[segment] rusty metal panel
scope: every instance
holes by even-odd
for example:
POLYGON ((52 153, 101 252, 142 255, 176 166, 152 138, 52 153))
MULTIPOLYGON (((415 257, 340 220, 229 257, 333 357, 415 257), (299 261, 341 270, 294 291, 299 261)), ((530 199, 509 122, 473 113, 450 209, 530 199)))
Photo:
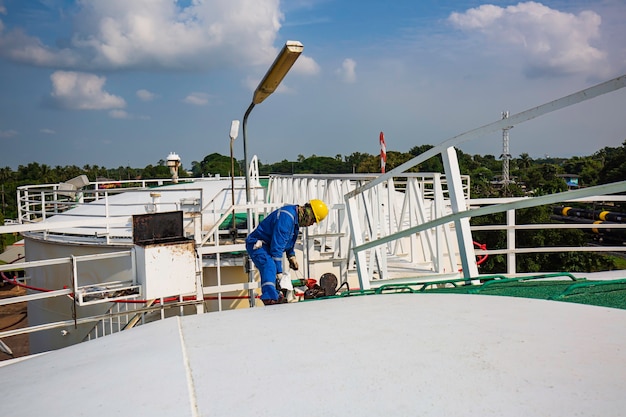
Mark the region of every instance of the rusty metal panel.
POLYGON ((133 243, 137 245, 142 245, 174 242, 180 240, 185 240, 183 233, 183 215, 182 211, 172 211, 174 212, 153 213, 137 215, 133 215, 133 243))
POLYGON ((137 263, 137 282, 142 286, 142 296, 147 299, 151 299, 186 294, 193 294, 197 293, 196 282, 196 267, 195 246, 193 240, 184 240, 173 243, 156 243, 136 246, 135 251, 137 263))

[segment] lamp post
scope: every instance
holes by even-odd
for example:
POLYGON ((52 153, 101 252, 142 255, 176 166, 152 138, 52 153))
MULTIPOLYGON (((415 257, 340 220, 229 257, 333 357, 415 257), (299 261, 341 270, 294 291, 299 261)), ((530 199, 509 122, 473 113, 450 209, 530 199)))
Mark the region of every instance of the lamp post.
MULTIPOLYGON (((250 205, 251 201, 250 186, 249 160, 247 150, 247 119, 255 105, 261 103, 270 95, 274 92, 302 52, 303 50, 303 44, 297 41, 287 41, 271 66, 259 84, 254 92, 251 104, 246 111, 244 116, 242 129, 243 137, 245 172, 246 203, 247 209, 247 229, 248 235, 252 230, 252 214, 250 205)), ((251 258, 248 260, 248 266, 249 282, 254 282, 254 272, 251 258)), ((254 307, 254 292, 250 289, 250 306, 254 307)))
POLYGON ((246 182, 246 203, 249 204, 251 200, 250 189, 250 182, 248 165, 249 161, 247 151, 247 119, 255 105, 261 103, 270 95, 274 92, 300 55, 303 49, 303 45, 297 41, 287 41, 277 57, 254 92, 252 101, 245 113, 243 120, 243 139, 246 182))
POLYGON ((231 170, 231 191, 233 211, 232 214, 232 227, 231 231, 233 242, 234 244, 236 241, 237 232, 236 223, 235 212, 234 208, 235 204, 234 171, 233 141, 237 138, 240 124, 239 120, 234 120, 231 122, 230 135, 230 148, 231 170))

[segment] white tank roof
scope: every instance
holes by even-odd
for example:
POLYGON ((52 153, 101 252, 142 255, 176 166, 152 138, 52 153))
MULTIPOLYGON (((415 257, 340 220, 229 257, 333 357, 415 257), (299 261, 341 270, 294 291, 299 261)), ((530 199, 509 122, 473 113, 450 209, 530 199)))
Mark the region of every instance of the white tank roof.
MULTIPOLYGON (((147 210, 155 200, 150 194, 158 192, 159 211, 171 211, 178 210, 182 201, 202 196, 204 205, 216 197, 216 209, 224 209, 232 205, 230 191, 219 194, 223 190, 231 190, 231 178, 208 178, 206 179, 197 179, 192 183, 183 183, 152 188, 148 190, 134 191, 128 191, 118 194, 113 191, 108 200, 108 216, 112 218, 119 217, 128 217, 138 214, 147 214, 147 210)), ((87 204, 78 206, 58 215, 47 218, 44 222, 61 222, 74 220, 91 221, 104 219, 107 210, 105 200, 101 199, 87 204)), ((66 229, 55 229, 55 233, 65 233, 75 235, 102 235, 106 230, 105 226, 91 226, 87 227, 74 227, 66 229)), ((238 178, 234 180, 236 201, 240 205, 245 199, 245 180, 238 178)), ((118 237, 132 238, 132 221, 127 221, 126 223, 115 228, 113 234, 118 237)))
POLYGON ((541 300, 491 296, 436 294, 390 294, 314 301, 168 319, 8 365, 0 369, 0 383, 11 391, 2 401, 3 415, 64 417, 69 414, 139 416, 233 416, 242 415, 295 416, 329 415, 390 416, 563 416, 582 415, 613 416, 624 415, 626 399, 623 392, 626 369, 626 334, 623 330, 626 311, 608 308, 541 300))

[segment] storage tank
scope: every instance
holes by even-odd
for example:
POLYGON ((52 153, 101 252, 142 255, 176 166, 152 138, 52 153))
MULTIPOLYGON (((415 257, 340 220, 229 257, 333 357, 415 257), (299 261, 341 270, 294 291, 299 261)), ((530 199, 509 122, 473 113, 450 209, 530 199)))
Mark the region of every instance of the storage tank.
MULTIPOLYGON (((177 211, 181 213, 182 238, 190 242, 192 251, 194 234, 198 232, 195 220, 200 216, 200 232, 210 230, 231 204, 233 189, 237 205, 241 204, 245 196, 243 179, 238 179, 232 188, 230 179, 203 179, 189 182, 147 189, 129 191, 118 194, 106 192, 106 198, 102 195, 88 203, 78 202, 70 209, 54 215, 46 214, 41 223, 51 225, 50 229, 43 232, 24 232, 26 262, 55 259, 65 260, 57 264, 28 269, 28 285, 34 288, 30 293, 68 288, 73 288, 75 271, 78 278, 79 286, 98 285, 104 283, 133 281, 138 246, 145 256, 145 250, 149 245, 138 245, 133 239, 133 216, 177 211), (103 225, 103 218, 119 222, 113 226, 103 225), (73 221, 82 222, 79 226, 63 226, 73 221), (103 254, 120 253, 118 257, 103 257, 103 254), (88 261, 81 261, 83 256, 88 256, 88 261)), ((28 313, 29 325, 44 325, 51 322, 70 321, 68 325, 61 328, 52 328, 30 334, 31 354, 56 349, 85 341, 94 330, 95 323, 81 323, 82 318, 105 314, 112 309, 125 308, 119 303, 105 302, 78 306, 69 295, 50 298, 33 300, 28 303, 28 313)), ((223 285, 248 280, 243 268, 243 254, 235 254, 227 259, 220 273, 215 272, 218 266, 210 261, 203 266, 203 286, 216 285, 218 281, 223 285)), ((237 298, 223 299, 221 305, 216 302, 217 295, 209 294, 206 308, 216 310, 248 305, 248 301, 237 298)), ((46 209, 50 211, 53 206, 78 200, 74 191, 72 195, 56 193, 57 199, 46 199, 46 209)), ((184 262, 190 263, 192 268, 200 268, 194 252, 192 256, 186 255, 184 262)), ((156 296, 154 292, 134 297, 140 300, 156 296)), ((143 285, 144 289, 156 288, 154 282, 150 286, 143 285)), ((185 307, 185 312, 194 313, 195 309, 185 307)), ((136 270, 145 274, 145 265, 136 270)), ((243 291, 237 295, 242 297, 248 294, 243 291)), ((178 310, 170 314, 180 314, 178 310)))

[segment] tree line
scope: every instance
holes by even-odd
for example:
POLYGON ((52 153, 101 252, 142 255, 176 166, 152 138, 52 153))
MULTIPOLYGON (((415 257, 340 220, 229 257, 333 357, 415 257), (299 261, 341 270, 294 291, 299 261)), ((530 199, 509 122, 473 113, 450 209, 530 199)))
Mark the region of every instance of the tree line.
MULTIPOLYGON (((626 140, 619 148, 606 147, 589 156, 566 158, 546 158, 533 159, 526 152, 509 161, 509 176, 512 181, 504 187, 498 184, 502 171, 502 159, 491 155, 471 155, 457 149, 460 172, 471 177, 472 197, 488 197, 511 196, 528 194, 539 195, 563 191, 568 188, 562 176, 566 174, 578 176, 580 186, 592 186, 626 179, 626 140)), ((35 162, 18 166, 17 171, 8 167, 0 168, 1 204, 1 214, 6 218, 14 218, 16 214, 16 190, 18 186, 64 182, 79 175, 86 175, 90 181, 106 180, 115 181, 172 177, 164 159, 140 168, 124 166, 109 168, 96 165, 51 166, 35 162)), ((324 174, 375 173, 380 172, 380 156, 366 153, 355 152, 349 155, 322 156, 312 155, 308 157, 299 154, 295 161, 285 160, 267 164, 259 163, 260 175, 279 174, 324 174)), ((226 177, 231 175, 231 158, 213 152, 200 161, 192 161, 190 170, 179 169, 179 178, 219 176, 226 177)), ((387 151, 386 167, 388 171, 431 149, 433 145, 420 145, 412 148, 407 152, 387 151)), ((411 172, 444 172, 441 157, 436 156, 409 170, 411 172)), ((244 175, 244 162, 237 159, 234 163, 236 177, 244 175)))
MULTIPOLYGON (((471 155, 456 149, 461 173, 470 176, 471 194, 475 198, 550 194, 567 190, 563 174, 576 176, 579 180, 579 186, 593 186, 626 179, 626 141, 619 147, 606 147, 589 156, 577 156, 570 158, 546 158, 532 159, 527 152, 509 160, 509 183, 502 184, 502 159, 491 155, 471 155)), ((86 175, 90 181, 119 180, 132 180, 156 178, 170 178, 171 174, 163 159, 154 164, 139 168, 124 167, 108 168, 95 165, 53 167, 35 162, 19 166, 15 171, 8 167, 0 168, 1 206, 0 220, 17 217, 16 198, 16 188, 23 185, 52 184, 66 181, 79 175, 86 175)), ((338 154, 334 156, 300 155, 294 161, 286 160, 268 164, 259 163, 260 175, 279 174, 324 174, 375 173, 380 172, 380 156, 357 152, 345 156, 338 154)), ((591 272, 596 270, 615 269, 616 258, 586 252, 570 253, 554 253, 521 255, 518 259, 518 272, 530 272, 560 270, 591 272)), ((236 176, 244 175, 244 161, 231 161, 229 157, 213 152, 200 161, 193 161, 189 170, 181 168, 178 173, 182 181, 186 177, 231 176, 231 162, 236 176)), ((579 230, 543 230, 534 232, 522 231, 517 233, 516 247, 537 247, 548 241, 552 245, 585 245, 591 238, 579 230)), ((387 151, 386 166, 388 171, 432 148, 432 144, 412 147, 408 152, 387 151)), ((520 224, 550 222, 550 207, 536 207, 519 211, 516 222, 520 224)), ((506 235, 504 231, 476 232, 473 238, 491 249, 506 247, 506 235)), ((482 273, 502 273, 506 271, 506 260, 504 256, 490 256, 481 267, 482 273)), ((442 158, 438 155, 411 169, 412 172, 443 172, 442 158)), ((504 214, 499 214, 471 219, 472 224, 504 224, 504 214)), ((620 210, 619 206, 613 206, 611 210, 620 210)))

